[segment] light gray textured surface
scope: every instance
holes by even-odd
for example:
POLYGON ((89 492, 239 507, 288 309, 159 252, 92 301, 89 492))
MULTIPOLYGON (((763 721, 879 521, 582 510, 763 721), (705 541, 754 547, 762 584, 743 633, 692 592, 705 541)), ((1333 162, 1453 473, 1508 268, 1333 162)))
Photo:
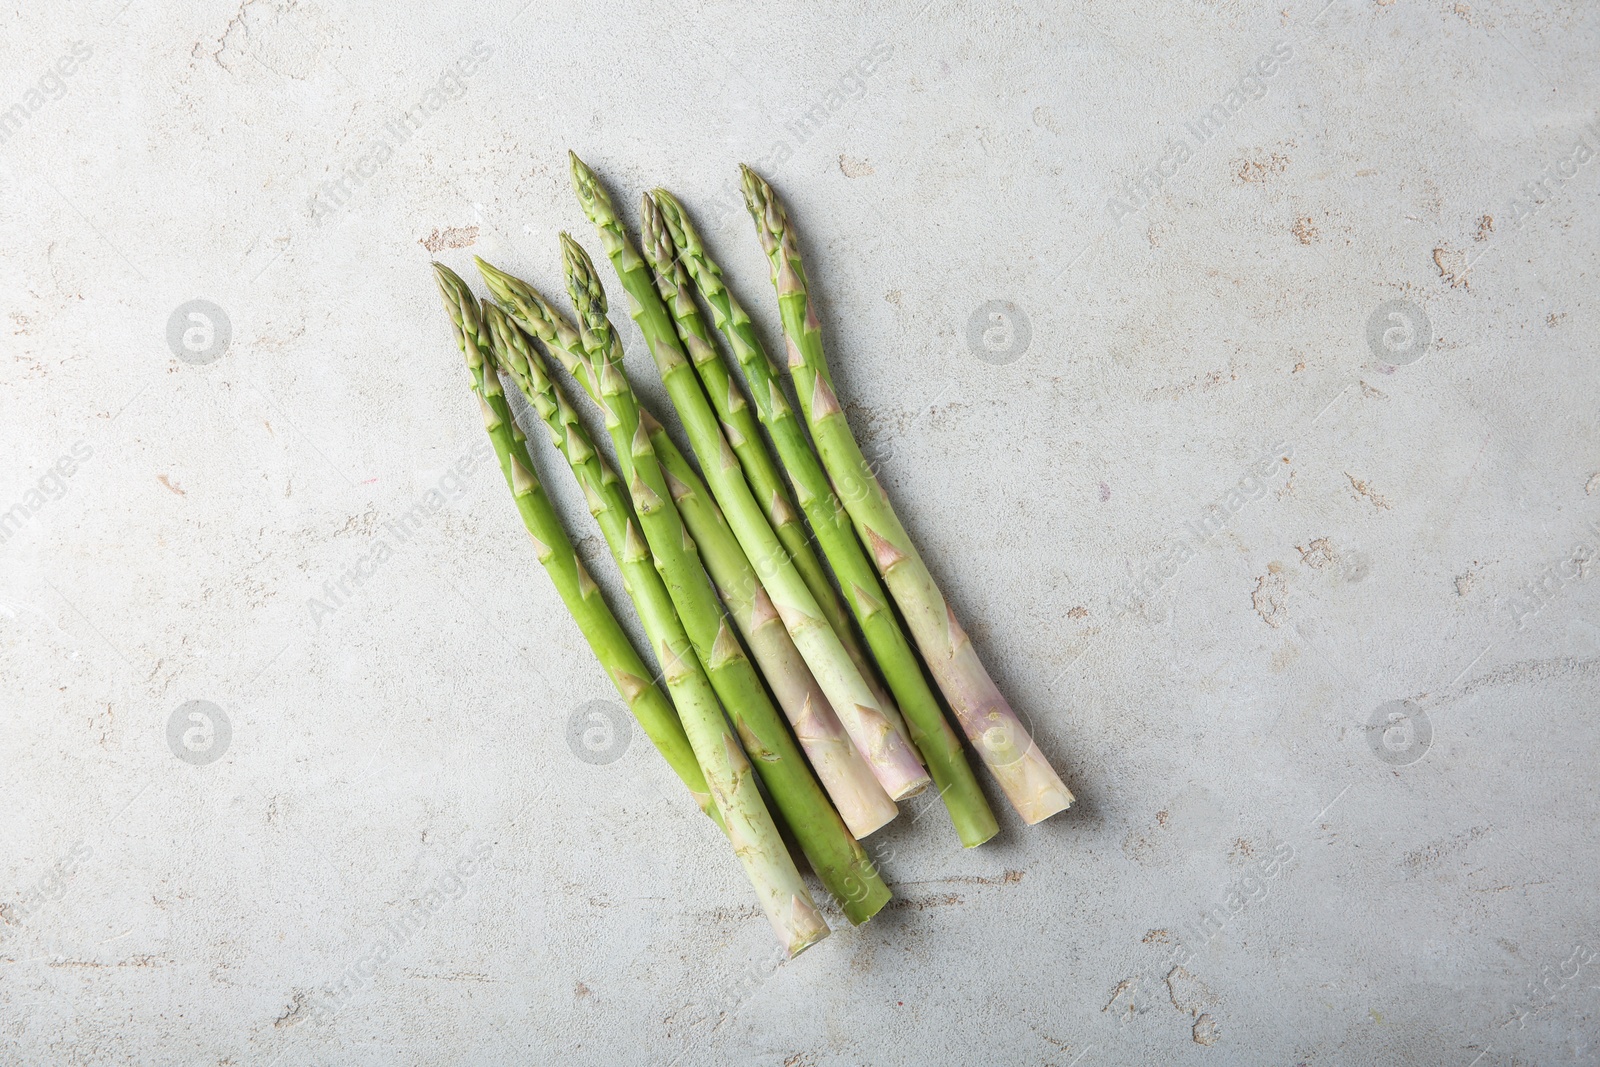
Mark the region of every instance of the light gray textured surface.
MULTIPOLYGON (((0 574, 0 1063, 13 1064, 953 1063, 1562 1064, 1600 1058, 1596 800, 1600 616, 1589 560, 1600 540, 1596 271, 1600 269, 1600 10, 1586 4, 1339 0, 1257 9, 1243 3, 836 7, 821 10, 473 5, 97 0, 0 14, 0 229, 5 405, 0 574), (569 146, 603 173, 630 210, 641 187, 666 183, 696 212, 744 300, 775 328, 764 262, 733 189, 737 161, 765 164, 804 233, 841 388, 898 504, 1002 684, 1081 799, 1072 812, 965 853, 927 799, 871 841, 900 904, 782 966, 736 867, 641 736, 613 763, 583 762, 567 741, 573 711, 612 696, 534 560, 493 467, 446 479, 483 436, 429 276, 427 241, 466 275, 475 251, 558 290, 556 232, 595 242, 565 183, 569 146), (232 335, 210 363, 168 347, 169 317, 197 297, 223 309, 232 335), (396 144, 387 128, 420 103, 420 131, 396 144), (1400 349, 1422 310, 1432 344, 1400 349)), ((635 328, 623 325, 632 367, 660 394, 635 328)), ((563 472, 545 466, 577 528, 590 529, 563 472)))

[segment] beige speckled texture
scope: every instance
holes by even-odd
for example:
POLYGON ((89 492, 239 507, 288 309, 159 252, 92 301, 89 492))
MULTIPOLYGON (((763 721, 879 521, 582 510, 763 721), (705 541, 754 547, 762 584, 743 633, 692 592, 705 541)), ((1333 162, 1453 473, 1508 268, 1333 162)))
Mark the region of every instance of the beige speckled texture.
MULTIPOLYGON (((264 1065, 603 1064, 1578 1064, 1600 1056, 1596 701, 1600 693, 1600 361, 1600 10, 1591 4, 1362 0, 1305 3, 756 5, 364 4, 356 0, 89 0, 0 11, 0 812, 0 1064, 264 1065), (736 195, 740 160, 771 177, 801 228, 843 404, 996 679, 1080 799, 1071 812, 963 852, 930 795, 869 842, 899 898, 882 915, 783 964, 733 860, 642 736, 609 715, 616 701, 539 569, 492 462, 426 265, 434 254, 467 275, 476 252, 558 293, 557 232, 597 245, 566 185, 568 147, 604 174, 631 216, 640 189, 666 184, 687 204, 771 342, 777 322, 762 254, 736 195)), ((618 583, 574 486, 545 450, 543 471, 607 591, 618 583)), ((621 325, 631 364, 649 396, 663 398, 635 328, 621 325)))

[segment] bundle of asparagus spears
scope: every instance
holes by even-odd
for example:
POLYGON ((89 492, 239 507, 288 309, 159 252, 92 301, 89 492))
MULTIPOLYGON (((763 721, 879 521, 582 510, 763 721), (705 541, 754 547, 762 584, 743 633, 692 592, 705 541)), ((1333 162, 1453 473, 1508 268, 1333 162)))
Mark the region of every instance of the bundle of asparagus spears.
POLYGON ((543 567, 605 670, 648 737, 732 847, 778 937, 792 957, 830 932, 779 830, 780 822, 851 923, 868 921, 892 896, 859 841, 897 816, 896 802, 935 785, 963 846, 977 846, 997 833, 997 823, 939 698, 1022 819, 1031 825, 1067 808, 1074 799, 991 680, 865 459, 835 395, 793 227, 768 183, 742 167, 744 195, 770 266, 799 414, 791 407, 774 364, 680 203, 664 189, 643 196, 640 240, 636 245, 594 173, 573 155, 572 184, 623 288, 693 452, 693 463, 642 404, 628 379, 601 280, 585 250, 566 233, 560 239, 572 320, 526 282, 477 259, 493 301, 477 299, 458 275, 437 262, 433 266, 498 460, 543 567), (506 380, 520 390, 579 484, 623 578, 656 667, 640 655, 585 568, 546 493, 504 390, 506 380), (591 439, 552 360, 601 410, 614 462, 591 439), (702 305, 731 360, 725 361, 702 305))

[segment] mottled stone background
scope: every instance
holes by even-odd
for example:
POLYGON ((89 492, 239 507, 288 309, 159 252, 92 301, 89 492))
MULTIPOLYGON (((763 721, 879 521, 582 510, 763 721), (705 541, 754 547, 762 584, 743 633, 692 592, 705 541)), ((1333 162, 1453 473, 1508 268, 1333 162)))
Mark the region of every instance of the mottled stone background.
MULTIPOLYGON (((1599 369, 1600 11, 1592 4, 1361 0, 1304 3, 743 5, 91 0, 0 12, 0 445, 0 1062, 7 1064, 1274 1064, 1580 1064, 1600 1058, 1596 695, 1600 695, 1599 369), (557 232, 595 242, 566 184, 568 147, 605 175, 631 215, 640 189, 663 183, 685 200, 770 339, 777 326, 765 265, 736 193, 736 163, 762 166, 802 227, 842 398, 911 528, 1004 688, 1081 799, 1070 813, 963 852, 931 797, 868 842, 899 895, 891 910, 782 966, 735 863, 616 702, 533 557, 493 465, 427 267, 434 255, 465 273, 478 253, 559 291, 557 232)), ((584 551, 613 594, 614 572, 568 477, 540 454, 584 551)), ((660 386, 630 322, 630 364, 657 400, 660 386)))

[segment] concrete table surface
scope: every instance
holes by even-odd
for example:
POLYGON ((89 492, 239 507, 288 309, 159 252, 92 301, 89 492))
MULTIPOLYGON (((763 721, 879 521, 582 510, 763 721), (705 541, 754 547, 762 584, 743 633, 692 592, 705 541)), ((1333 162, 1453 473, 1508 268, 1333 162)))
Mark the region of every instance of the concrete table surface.
MULTIPOLYGON (((0 320, 5 399, 0 487, 0 1064, 511 1064, 1574 1064, 1600 1061, 1596 696, 1600 696, 1600 366, 1600 9, 1588 4, 1367 0, 1170 4, 621 5, 91 0, 0 13, 0 320), (930 795, 867 843, 898 895, 884 914, 783 964, 734 861, 619 705, 535 561, 493 464, 427 266, 435 256, 468 276, 478 253, 559 293, 558 231, 598 247, 567 186, 566 149, 590 161, 635 219, 639 191, 663 183, 685 200, 770 341, 777 328, 765 264, 737 193, 737 163, 757 165, 784 195, 802 233, 843 400, 898 506, 1001 685, 1080 798, 1069 812, 964 852, 930 795)), ((569 478, 541 451, 550 484, 603 585, 618 596, 615 572, 569 478)), ((622 324, 630 365, 655 401, 662 393, 636 328, 622 324)))

